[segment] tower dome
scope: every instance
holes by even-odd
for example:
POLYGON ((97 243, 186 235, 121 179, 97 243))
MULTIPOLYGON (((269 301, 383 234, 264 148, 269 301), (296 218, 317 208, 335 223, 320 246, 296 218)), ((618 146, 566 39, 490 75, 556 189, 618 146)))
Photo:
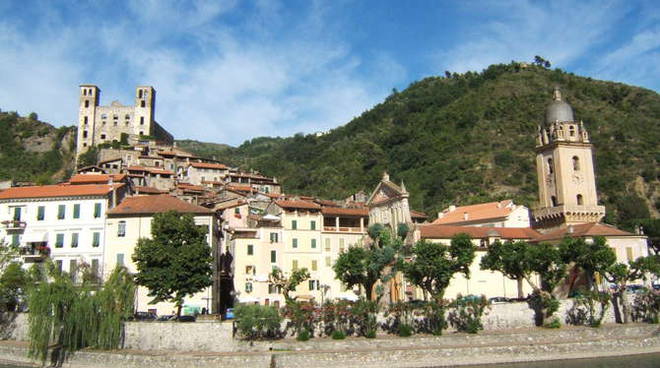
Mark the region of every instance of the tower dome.
POLYGON ((556 86, 553 95, 553 100, 548 106, 546 110, 546 117, 545 119, 546 123, 551 123, 556 121, 563 122, 570 121, 574 121, 573 109, 569 104, 562 100, 561 92, 556 86))

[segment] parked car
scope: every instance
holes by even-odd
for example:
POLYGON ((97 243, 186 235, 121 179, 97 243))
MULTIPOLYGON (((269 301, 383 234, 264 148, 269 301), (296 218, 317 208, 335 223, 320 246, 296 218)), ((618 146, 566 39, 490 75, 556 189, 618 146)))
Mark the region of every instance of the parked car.
POLYGON ((196 317, 192 315, 182 315, 177 318, 176 316, 173 320, 180 322, 196 322, 196 317))
POLYGON ((226 311, 225 315, 225 319, 234 319, 234 312, 233 308, 228 308, 226 311))
POLYGON ((132 320, 139 321, 152 321, 157 319, 158 318, 156 314, 152 312, 136 312, 133 317, 132 320))
POLYGON ((491 304, 502 304, 511 302, 511 299, 510 299, 506 297, 492 297, 488 299, 490 305, 491 304))
POLYGON ((158 316, 157 321, 168 321, 174 318, 176 316, 172 315, 163 315, 159 317, 158 316))

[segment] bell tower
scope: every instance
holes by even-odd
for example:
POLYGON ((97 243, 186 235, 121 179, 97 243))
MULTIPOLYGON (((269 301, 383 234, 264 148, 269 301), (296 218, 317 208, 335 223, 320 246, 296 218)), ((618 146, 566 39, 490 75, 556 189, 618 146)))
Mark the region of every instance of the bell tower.
POLYGON ((155 133, 152 130, 154 120, 155 102, 155 89, 151 86, 139 86, 136 88, 135 105, 135 116, 133 126, 133 134, 138 135, 151 135, 155 133))
POLYGON ((99 105, 100 90, 97 86, 84 84, 80 86, 79 111, 79 115, 77 139, 77 156, 87 151, 88 148, 94 145, 95 121, 96 110, 99 105))
POLYGON ((536 161, 540 204, 539 208, 533 211, 534 226, 542 230, 548 230, 567 225, 598 222, 605 216, 605 207, 598 204, 591 143, 583 122, 575 120, 572 107, 563 100, 560 90, 556 87, 553 94, 553 100, 547 108, 544 125, 539 125, 536 148, 536 161))

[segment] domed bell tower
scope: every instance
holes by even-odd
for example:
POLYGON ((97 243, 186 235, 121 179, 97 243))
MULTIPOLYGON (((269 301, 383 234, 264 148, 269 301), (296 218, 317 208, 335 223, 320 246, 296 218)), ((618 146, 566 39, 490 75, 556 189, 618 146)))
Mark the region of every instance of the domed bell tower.
POLYGON ((605 208, 598 203, 593 162, 592 147, 586 130, 582 121, 575 121, 572 107, 563 100, 559 89, 555 88, 552 101, 546 110, 545 123, 539 126, 536 147, 536 159, 540 204, 539 208, 533 211, 534 226, 541 230, 549 230, 567 225, 598 222, 605 216, 605 208))

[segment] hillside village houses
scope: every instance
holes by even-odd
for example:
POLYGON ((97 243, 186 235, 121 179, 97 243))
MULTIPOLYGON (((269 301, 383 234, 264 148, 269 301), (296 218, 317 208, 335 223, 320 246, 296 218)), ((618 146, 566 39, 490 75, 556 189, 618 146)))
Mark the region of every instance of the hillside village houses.
MULTIPOLYGON (((154 119, 155 90, 151 87, 137 87, 135 106, 129 107, 114 102, 110 107, 99 106, 100 90, 95 86, 81 85, 78 155, 93 147, 100 149, 97 164, 81 168, 68 182, 49 186, 13 187, 0 191, 0 239, 19 245, 26 264, 37 263, 50 256, 63 271, 71 272, 82 262, 88 263, 104 278, 117 263, 135 272, 131 257, 139 238, 150 236, 151 221, 155 213, 171 210, 193 214, 197 224, 208 229, 208 241, 215 257, 213 287, 185 300, 184 310, 193 311, 205 308, 216 314, 235 302, 280 305, 285 301, 281 291, 269 282, 269 274, 276 266, 286 274, 303 267, 309 270, 311 278, 296 289, 294 296, 304 300, 354 299, 365 293, 357 288, 348 289, 336 279, 331 266, 347 247, 368 245, 367 227, 379 223, 397 232, 401 223, 409 226, 406 242, 411 243, 422 239, 447 244, 453 236, 462 233, 470 235, 477 251, 469 279, 456 275, 445 294, 450 298, 459 293, 518 297, 518 283, 499 273, 479 270, 479 261, 493 241, 515 240, 558 242, 566 236, 590 239, 604 235, 620 261, 626 262, 647 254, 646 238, 599 222, 604 216, 604 207, 598 205, 591 145, 585 125, 574 118, 572 109, 556 89, 539 130, 536 151, 540 206, 532 211, 509 200, 463 206, 451 206, 439 213, 437 219, 430 222, 426 214, 410 209, 408 192, 404 183, 395 184, 386 173, 370 194, 359 192, 343 200, 330 200, 282 193, 278 180, 253 172, 243 172, 210 158, 203 158, 176 147, 171 137, 154 119)), ((384 303, 423 298, 422 293, 398 274, 385 285, 384 303)), ((139 289, 137 310, 168 314, 174 308, 171 304, 148 305, 147 290, 139 289)), ((523 284, 524 294, 532 291, 523 284)))

